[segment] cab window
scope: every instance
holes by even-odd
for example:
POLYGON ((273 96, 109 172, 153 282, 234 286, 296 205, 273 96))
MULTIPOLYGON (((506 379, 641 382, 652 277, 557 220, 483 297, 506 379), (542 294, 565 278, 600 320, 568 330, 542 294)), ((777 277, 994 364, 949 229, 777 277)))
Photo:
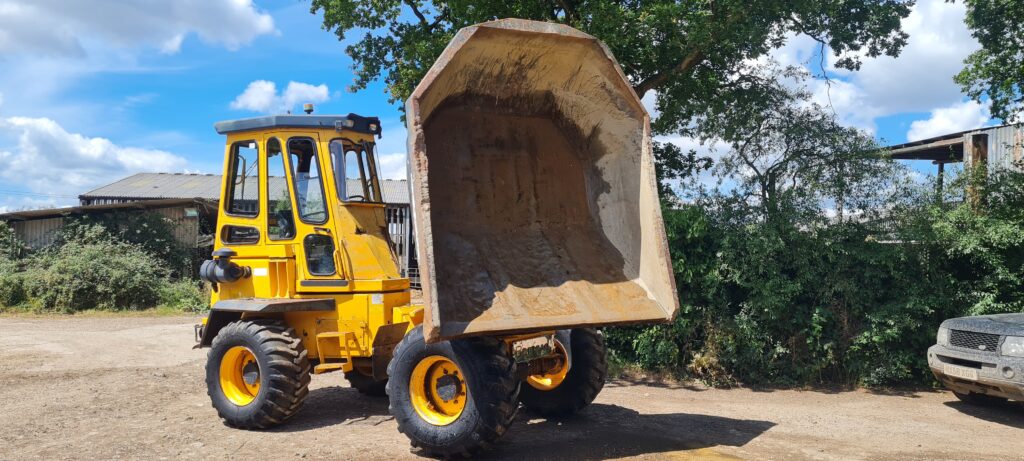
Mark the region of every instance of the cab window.
POLYGON ((267 143, 267 178, 268 202, 267 233, 270 240, 283 240, 295 237, 295 223, 290 191, 287 180, 287 164, 281 148, 281 142, 276 138, 271 138, 267 143))
POLYGON ((230 215, 249 217, 254 217, 258 215, 259 207, 259 166, 257 145, 255 141, 241 141, 233 144, 231 149, 229 170, 230 174, 227 184, 225 211, 230 215))
POLYGON ((331 159, 335 174, 339 198, 347 202, 368 202, 379 203, 383 201, 379 186, 377 167, 375 160, 373 143, 358 143, 345 139, 336 139, 331 141, 330 146, 331 159))
POLYGON ((310 138, 291 138, 288 142, 288 152, 298 215, 303 222, 311 224, 322 224, 326 222, 328 217, 323 186, 318 162, 315 141, 310 138))

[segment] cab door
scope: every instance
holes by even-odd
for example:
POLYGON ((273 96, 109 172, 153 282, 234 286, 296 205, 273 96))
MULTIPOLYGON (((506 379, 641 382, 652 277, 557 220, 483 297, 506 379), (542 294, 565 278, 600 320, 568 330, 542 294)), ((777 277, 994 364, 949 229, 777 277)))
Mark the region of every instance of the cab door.
MULTIPOLYGON (((264 232, 261 216, 261 199, 260 174, 263 169, 261 152, 262 136, 257 133, 238 133, 229 136, 225 152, 224 175, 222 181, 220 207, 218 214, 218 233, 215 243, 215 250, 229 248, 235 251, 233 259, 242 265, 257 268, 266 263, 266 256, 262 245, 264 232)), ((223 299, 255 296, 258 290, 251 278, 245 278, 235 283, 225 284, 213 295, 213 302, 223 299)))
POLYGON ((294 218, 294 235, 291 239, 296 257, 297 292, 333 292, 348 286, 348 282, 337 261, 336 232, 326 188, 324 172, 328 171, 317 132, 288 132, 284 147, 284 154, 287 158, 289 188, 294 198, 294 208, 291 213, 294 218))

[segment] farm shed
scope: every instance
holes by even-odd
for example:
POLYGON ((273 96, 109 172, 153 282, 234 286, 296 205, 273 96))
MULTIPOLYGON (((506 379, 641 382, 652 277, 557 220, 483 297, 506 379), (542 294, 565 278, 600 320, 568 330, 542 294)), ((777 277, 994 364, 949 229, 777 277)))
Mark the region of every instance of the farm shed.
POLYGON ((58 231, 64 226, 65 220, 71 217, 121 212, 152 212, 158 214, 171 221, 175 240, 189 247, 197 248, 208 245, 203 236, 208 233, 208 229, 204 229, 203 221, 212 222, 216 217, 216 203, 199 198, 177 198, 171 199, 152 200, 141 202, 130 202, 11 212, 0 214, 0 220, 8 223, 20 239, 31 249, 39 249, 53 243, 58 231))
POLYGON ((937 166, 937 171, 941 174, 944 170, 944 165, 951 163, 963 163, 966 168, 983 162, 990 173, 995 171, 1021 168, 1021 161, 1024 154, 1024 125, 1002 125, 958 132, 887 147, 888 155, 897 160, 928 160, 937 166))
MULTIPOLYGON (((219 201, 222 175, 207 174, 139 173, 85 193, 79 196, 80 203, 86 206, 168 199, 199 198, 213 203, 213 221, 216 219, 216 205, 219 201)), ((389 232, 399 259, 399 266, 402 274, 410 278, 414 285, 418 284, 418 275, 411 217, 408 182, 404 180, 381 180, 382 195, 385 203, 389 232)), ((358 180, 351 180, 345 185, 353 194, 362 187, 358 180)), ((274 179, 281 179, 280 189, 284 187, 283 178, 271 178, 270 188, 275 190, 274 179)))

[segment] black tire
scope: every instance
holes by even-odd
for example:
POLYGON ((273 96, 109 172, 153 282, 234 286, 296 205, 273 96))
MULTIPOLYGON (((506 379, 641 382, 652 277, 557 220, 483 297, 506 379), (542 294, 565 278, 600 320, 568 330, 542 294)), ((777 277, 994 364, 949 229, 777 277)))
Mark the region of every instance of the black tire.
POLYGON ((953 391, 954 395, 960 400, 971 405, 986 406, 991 406, 1003 404, 1009 399, 1000 397, 970 392, 964 393, 953 391))
POLYGON ((307 395, 310 381, 310 363, 301 340, 289 326, 277 320, 234 321, 221 329, 213 339, 206 367, 206 381, 212 404, 227 425, 243 429, 263 429, 275 426, 285 421, 298 411, 307 395), (221 363, 226 353, 237 345, 249 349, 255 358, 258 369, 259 389, 252 401, 245 405, 238 405, 227 397, 221 383, 221 363))
POLYGON ((354 369, 344 375, 349 382, 352 388, 355 388, 359 392, 366 395, 376 397, 383 397, 387 395, 386 391, 387 379, 381 380, 376 380, 372 377, 354 369))
POLYGON ((387 386, 390 413, 396 418, 399 431, 406 435, 414 448, 420 448, 425 455, 444 458, 469 457, 488 449, 504 434, 514 419, 517 409, 516 401, 520 383, 515 377, 515 363, 503 342, 489 338, 477 338, 425 344, 421 326, 409 332, 396 348, 388 368, 389 380, 387 386), (419 415, 411 402, 410 387, 413 370, 424 358, 440 355, 454 362, 463 373, 468 394, 464 408, 456 420, 444 426, 432 424, 419 415))
POLYGON ((572 329, 570 334, 571 366, 563 382, 552 390, 542 390, 534 387, 527 382, 523 383, 520 393, 520 400, 529 411, 548 417, 566 416, 576 413, 594 401, 603 388, 607 374, 607 353, 603 336, 598 330, 587 328, 572 329))

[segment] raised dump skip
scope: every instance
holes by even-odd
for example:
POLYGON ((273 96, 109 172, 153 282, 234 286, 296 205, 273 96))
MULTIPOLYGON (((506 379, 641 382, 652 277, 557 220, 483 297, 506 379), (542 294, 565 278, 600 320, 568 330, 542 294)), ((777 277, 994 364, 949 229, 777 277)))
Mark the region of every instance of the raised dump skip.
POLYGON ((567 26, 522 20, 501 20, 465 28, 458 33, 407 102, 414 203, 426 308, 425 333, 430 340, 489 333, 507 333, 575 326, 616 324, 670 320, 678 306, 656 190, 647 115, 610 53, 600 41, 567 26))

